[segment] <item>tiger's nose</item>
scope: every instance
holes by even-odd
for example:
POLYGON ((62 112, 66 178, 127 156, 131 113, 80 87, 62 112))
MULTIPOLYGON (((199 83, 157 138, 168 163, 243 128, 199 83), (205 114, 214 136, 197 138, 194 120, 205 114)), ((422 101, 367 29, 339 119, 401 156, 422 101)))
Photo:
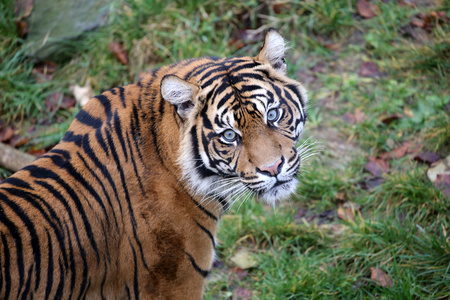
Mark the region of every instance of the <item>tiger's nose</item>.
POLYGON ((279 174, 281 170, 283 162, 283 161, 281 158, 274 163, 268 166, 263 167, 261 168, 257 168, 257 171, 266 175, 270 174, 270 176, 275 176, 279 174))

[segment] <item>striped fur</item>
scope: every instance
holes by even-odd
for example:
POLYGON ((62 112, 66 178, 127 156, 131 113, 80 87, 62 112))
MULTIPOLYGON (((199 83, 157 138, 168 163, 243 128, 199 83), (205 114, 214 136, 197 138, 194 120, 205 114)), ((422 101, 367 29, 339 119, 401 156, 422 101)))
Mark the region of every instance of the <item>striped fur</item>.
POLYGON ((203 58, 187 60, 153 71, 134 84, 112 89, 90 100, 79 113, 62 140, 55 148, 0 184, 0 299, 140 299, 201 299, 206 276, 213 264, 217 221, 236 196, 255 194, 269 202, 285 197, 295 190, 300 161, 296 146, 305 122, 306 91, 301 84, 285 76, 284 41, 276 30, 270 30, 257 57, 203 58))

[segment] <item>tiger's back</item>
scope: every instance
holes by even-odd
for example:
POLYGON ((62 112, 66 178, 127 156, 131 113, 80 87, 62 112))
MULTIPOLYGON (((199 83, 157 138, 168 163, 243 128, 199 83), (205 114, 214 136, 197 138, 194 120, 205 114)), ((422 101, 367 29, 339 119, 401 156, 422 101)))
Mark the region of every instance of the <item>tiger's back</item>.
POLYGON ((304 107, 306 100, 305 90, 300 84, 286 77, 281 53, 274 54, 273 46, 281 47, 278 32, 272 30, 267 34, 264 46, 257 57, 217 58, 203 58, 184 61, 153 71, 134 84, 109 90, 89 101, 77 116, 62 140, 55 148, 6 180, 0 187, 0 298, 81 298, 201 299, 206 276, 213 264, 217 221, 232 201, 233 194, 238 196, 244 191, 259 195, 269 201, 290 194, 295 188, 300 159, 295 148, 306 118, 304 107), (267 143, 264 151, 258 150, 258 144, 267 143))

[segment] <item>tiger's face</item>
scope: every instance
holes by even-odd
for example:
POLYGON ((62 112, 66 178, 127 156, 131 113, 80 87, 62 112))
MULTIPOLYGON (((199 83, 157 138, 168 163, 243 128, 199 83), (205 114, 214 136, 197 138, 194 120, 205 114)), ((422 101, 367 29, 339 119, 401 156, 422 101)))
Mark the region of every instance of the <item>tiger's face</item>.
POLYGON ((285 74, 286 66, 284 60, 284 42, 277 31, 269 31, 262 49, 257 57, 243 57, 231 58, 215 61, 213 68, 217 69, 213 76, 201 73, 197 78, 186 78, 190 83, 173 76, 163 81, 162 93, 165 100, 178 98, 177 112, 183 118, 180 155, 179 163, 185 179, 192 190, 199 194, 228 199, 232 196, 241 196, 250 192, 270 203, 288 196, 295 191, 298 182, 297 177, 301 161, 296 145, 302 132, 306 119, 305 105, 307 100, 306 91, 300 83, 289 78, 285 74))

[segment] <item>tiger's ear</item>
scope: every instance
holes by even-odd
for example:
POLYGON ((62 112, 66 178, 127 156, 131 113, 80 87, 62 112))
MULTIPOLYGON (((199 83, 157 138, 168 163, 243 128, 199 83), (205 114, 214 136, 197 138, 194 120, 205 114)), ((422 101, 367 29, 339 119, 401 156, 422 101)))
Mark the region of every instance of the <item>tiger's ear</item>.
POLYGON ((275 28, 270 28, 266 33, 265 37, 264 42, 260 51, 255 60, 267 62, 276 70, 284 75, 286 74, 286 65, 284 57, 287 48, 284 40, 280 33, 275 28))
POLYGON ((174 75, 167 75, 162 79, 161 86, 161 94, 164 99, 173 105, 177 108, 177 112, 182 118, 186 118, 194 106, 194 96, 198 91, 198 87, 174 75))

